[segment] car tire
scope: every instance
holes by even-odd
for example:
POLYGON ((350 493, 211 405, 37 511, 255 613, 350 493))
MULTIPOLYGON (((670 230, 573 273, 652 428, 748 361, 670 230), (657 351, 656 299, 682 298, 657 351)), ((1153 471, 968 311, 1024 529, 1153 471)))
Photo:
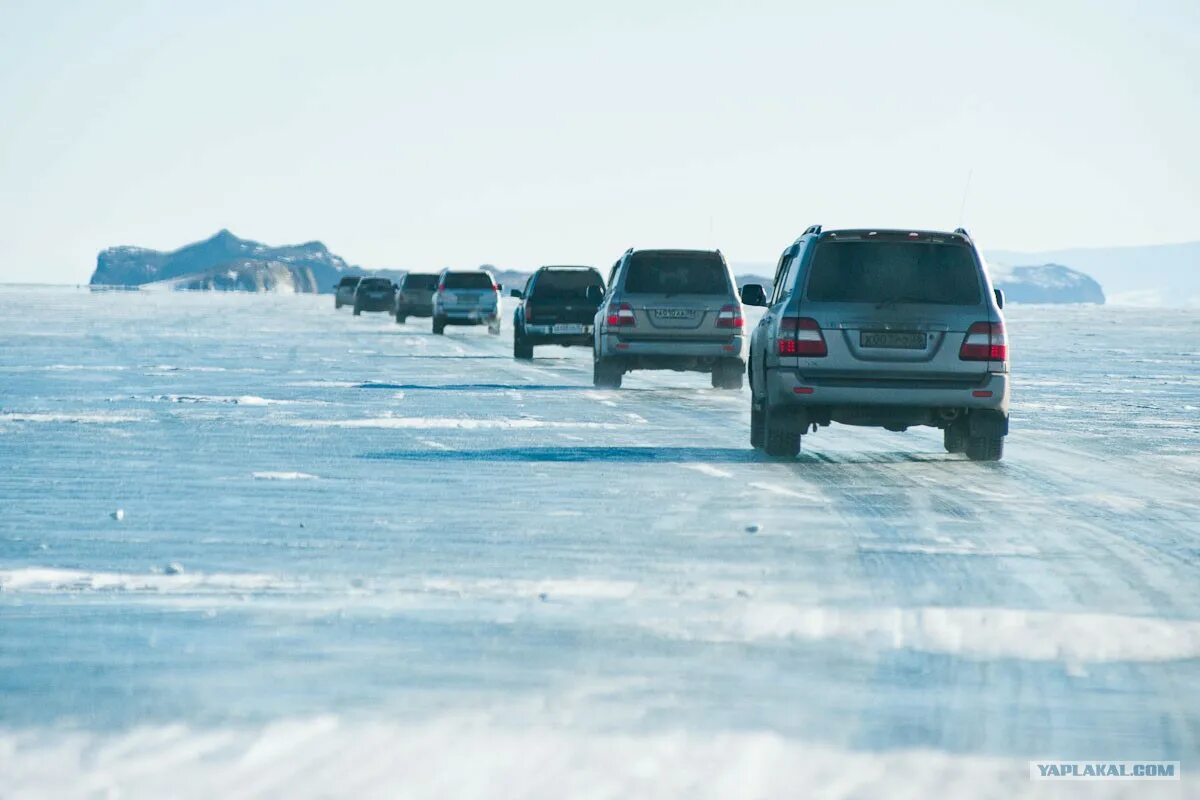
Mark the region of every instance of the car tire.
POLYGON ((335 310, 340 309, 343 305, 343 303, 339 300, 335 300, 335 310))
POLYGON ((1004 437, 996 435, 986 435, 984 436, 967 436, 965 444, 965 453, 970 461, 991 462, 1000 461, 1003 455, 1004 437))
POLYGON ((945 450, 949 453, 958 454, 965 452, 967 441, 967 434, 966 425, 961 422, 953 422, 943 430, 943 441, 945 450))
POLYGON ((773 457, 788 459, 793 459, 797 457, 801 449, 801 434, 788 426, 779 409, 773 410, 769 404, 764 407, 763 422, 763 445, 767 454, 773 457))
POLYGON ((395 316, 396 324, 405 324, 407 317, 405 314, 397 313, 395 316))
POLYGON ((595 387, 616 389, 621 388, 623 372, 618 365, 614 364, 611 360, 600 358, 594 358, 593 367, 593 382, 595 387))
POLYGON ((355 316, 360 316, 362 312, 361 308, 360 307, 356 305, 353 310, 354 317, 355 316))
POLYGON ((496 336, 500 335, 501 329, 499 322, 494 325, 488 324, 488 331, 489 335, 496 336))
POLYGON ((444 321, 438 317, 434 316, 432 322, 432 332, 436 335, 443 335, 445 326, 444 321))

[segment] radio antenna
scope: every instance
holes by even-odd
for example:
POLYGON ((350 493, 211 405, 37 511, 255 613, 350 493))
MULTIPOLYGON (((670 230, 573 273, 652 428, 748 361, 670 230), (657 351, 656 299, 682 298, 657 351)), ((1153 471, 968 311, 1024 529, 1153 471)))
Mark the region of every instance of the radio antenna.
POLYGON ((958 223, 959 227, 963 227, 965 222, 965 210, 967 203, 971 181, 973 173, 973 168, 968 171, 960 208, 960 214, 958 223))

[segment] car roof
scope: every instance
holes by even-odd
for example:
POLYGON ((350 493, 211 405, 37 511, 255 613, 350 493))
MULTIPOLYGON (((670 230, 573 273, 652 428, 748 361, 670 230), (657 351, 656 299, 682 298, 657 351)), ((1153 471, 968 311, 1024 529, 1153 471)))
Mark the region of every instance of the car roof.
POLYGON ((548 271, 552 270, 557 271, 587 271, 598 272, 597 268, 590 266, 558 265, 549 265, 539 267, 537 271, 548 271))
MULTIPOLYGON (((918 241, 956 241, 970 244, 970 238, 963 233, 958 232, 917 229, 877 228, 845 228, 843 229, 826 230, 815 232, 816 237, 820 240, 833 239, 868 239, 876 237, 883 239, 903 238, 918 241)), ((798 244, 809 233, 806 233, 795 240, 798 244)))
POLYGON ((669 248, 630 248, 630 253, 652 253, 675 254, 704 254, 721 255, 721 250, 703 249, 669 248))

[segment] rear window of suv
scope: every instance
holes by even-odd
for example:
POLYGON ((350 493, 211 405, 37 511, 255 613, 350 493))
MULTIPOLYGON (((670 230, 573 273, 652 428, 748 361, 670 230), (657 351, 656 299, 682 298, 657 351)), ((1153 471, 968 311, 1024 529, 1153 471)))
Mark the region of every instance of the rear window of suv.
POLYGON ((406 289, 421 290, 430 290, 436 287, 437 277, 434 275, 407 275, 404 280, 403 285, 406 289))
POLYGON ((545 270, 538 273, 533 289, 533 295, 540 299, 585 299, 588 287, 593 286, 603 288, 603 281, 599 273, 591 270, 545 270))
POLYGON ((934 242, 882 241, 824 241, 819 243, 811 266, 807 288, 807 299, 813 301, 861 303, 924 303, 954 305, 977 305, 982 301, 977 263, 970 248, 964 245, 934 242))
POLYGON ((386 279, 372 278, 363 279, 359 288, 370 289, 390 288, 392 284, 390 280, 386 279))
POLYGON ((360 282, 361 278, 359 277, 343 277, 338 285, 345 287, 354 286, 360 282))
POLYGON ((444 286, 449 289, 493 289, 492 278, 483 272, 459 272, 457 273, 447 273, 444 279, 444 286))
POLYGON ((719 255, 712 253, 669 253, 646 252, 633 254, 630 258, 623 289, 627 292, 637 294, 671 294, 726 295, 731 293, 727 270, 719 255))

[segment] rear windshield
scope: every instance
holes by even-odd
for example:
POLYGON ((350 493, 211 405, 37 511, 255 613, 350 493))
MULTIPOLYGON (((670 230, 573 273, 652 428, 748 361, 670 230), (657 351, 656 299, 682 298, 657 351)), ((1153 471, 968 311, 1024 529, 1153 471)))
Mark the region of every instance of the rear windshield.
POLYGON ((726 266, 716 253, 664 253, 647 252, 631 255, 623 289, 629 293, 727 295, 731 292, 726 266))
POLYGON ((361 279, 360 277, 343 277, 340 282, 339 286, 352 286, 358 284, 361 279))
POLYGON ((975 305, 980 303, 981 293, 977 267, 970 248, 962 245, 931 242, 880 241, 826 241, 819 243, 811 268, 806 297, 813 301, 864 303, 925 303, 955 305, 975 305))
POLYGON ((374 289, 385 288, 391 288, 391 280, 378 278, 368 278, 362 280, 360 288, 374 289))
POLYGON ((457 272, 445 274, 444 286, 449 289, 493 289, 493 283, 490 276, 482 272, 457 272))
POLYGON ((546 270, 538 273, 533 288, 533 295, 540 299, 586 299, 587 288, 594 285, 603 289, 603 281, 599 273, 591 270, 546 270))
POLYGON ((428 274, 411 274, 404 278, 403 285, 406 289, 423 290, 431 290, 436 286, 437 280, 437 276, 428 274))

